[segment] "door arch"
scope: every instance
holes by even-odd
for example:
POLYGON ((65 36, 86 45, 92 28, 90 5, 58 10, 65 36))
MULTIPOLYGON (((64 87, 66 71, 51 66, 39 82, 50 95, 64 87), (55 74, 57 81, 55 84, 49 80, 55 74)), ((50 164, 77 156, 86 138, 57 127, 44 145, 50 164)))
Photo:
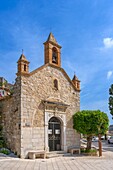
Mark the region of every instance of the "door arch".
POLYGON ((61 150, 61 122, 57 117, 54 117, 50 118, 50 119, 48 123, 48 139, 49 151, 56 151, 61 150))

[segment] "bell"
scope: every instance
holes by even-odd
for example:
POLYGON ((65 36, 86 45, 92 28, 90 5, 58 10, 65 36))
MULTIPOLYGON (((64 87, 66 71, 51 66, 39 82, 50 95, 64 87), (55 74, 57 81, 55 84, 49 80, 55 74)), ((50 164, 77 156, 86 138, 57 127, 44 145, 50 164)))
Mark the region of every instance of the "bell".
POLYGON ((56 56, 53 56, 52 60, 55 64, 56 62, 56 56))

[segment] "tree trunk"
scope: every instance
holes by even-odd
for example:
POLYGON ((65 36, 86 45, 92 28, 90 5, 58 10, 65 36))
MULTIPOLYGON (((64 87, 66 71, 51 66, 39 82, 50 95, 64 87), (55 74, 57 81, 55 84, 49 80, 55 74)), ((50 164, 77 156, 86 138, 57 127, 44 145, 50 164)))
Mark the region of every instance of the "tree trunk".
POLYGON ((98 138, 99 138, 98 142, 99 150, 99 157, 102 156, 102 147, 101 136, 102 135, 98 134, 98 138))
POLYGON ((92 140, 92 136, 88 136, 87 139, 87 150, 90 150, 91 148, 92 140))

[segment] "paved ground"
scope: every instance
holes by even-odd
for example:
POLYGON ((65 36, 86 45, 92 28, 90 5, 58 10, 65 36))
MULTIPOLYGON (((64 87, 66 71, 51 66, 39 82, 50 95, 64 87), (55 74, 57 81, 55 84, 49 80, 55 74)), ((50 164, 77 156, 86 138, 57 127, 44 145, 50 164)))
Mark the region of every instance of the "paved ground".
POLYGON ((12 158, 0 156, 0 170, 113 170, 113 152, 111 151, 104 151, 103 153, 103 157, 99 158, 100 157, 96 157, 78 156, 76 155, 72 157, 71 156, 65 157, 59 157, 47 159, 40 159, 32 160, 24 159, 12 158))

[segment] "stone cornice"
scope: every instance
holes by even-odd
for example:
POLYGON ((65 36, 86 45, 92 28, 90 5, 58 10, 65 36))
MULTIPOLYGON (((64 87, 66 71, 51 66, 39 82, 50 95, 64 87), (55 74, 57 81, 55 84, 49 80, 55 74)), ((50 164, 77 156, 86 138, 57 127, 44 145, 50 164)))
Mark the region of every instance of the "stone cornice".
POLYGON ((59 106, 64 107, 68 107, 69 105, 62 102, 50 101, 45 100, 42 102, 46 105, 48 105, 59 106))
POLYGON ((44 44, 44 45, 49 43, 54 45, 55 46, 59 48, 63 48, 58 44, 55 43, 51 41, 48 42, 48 41, 42 44, 44 44))

